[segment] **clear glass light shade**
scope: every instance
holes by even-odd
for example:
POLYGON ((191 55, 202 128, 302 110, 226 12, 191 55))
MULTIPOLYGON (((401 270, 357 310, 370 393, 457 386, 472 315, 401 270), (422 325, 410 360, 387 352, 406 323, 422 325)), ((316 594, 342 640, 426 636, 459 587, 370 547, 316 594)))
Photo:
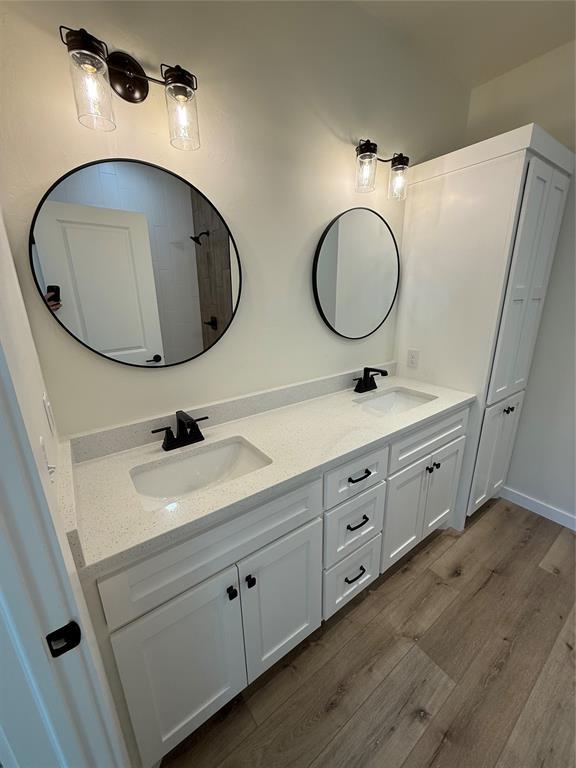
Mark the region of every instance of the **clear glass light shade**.
POLYGON ((70 68, 77 111, 78 120, 82 125, 95 130, 110 131, 116 128, 112 106, 112 98, 108 75, 108 68, 105 61, 94 53, 82 50, 72 50, 70 54, 70 68))
POLYGON ((355 188, 357 192, 371 192, 375 189, 375 185, 377 164, 377 157, 376 153, 366 152, 357 155, 356 166, 356 181, 355 188))
POLYGON ((197 103, 194 90, 186 85, 170 84, 165 87, 166 102, 168 114, 170 137, 170 144, 179 150, 195 150, 200 147, 199 128, 198 122, 197 103))
POLYGON ((407 186, 407 176, 408 166, 398 165, 393 165, 390 170, 388 193, 388 199, 403 200, 406 198, 407 186))

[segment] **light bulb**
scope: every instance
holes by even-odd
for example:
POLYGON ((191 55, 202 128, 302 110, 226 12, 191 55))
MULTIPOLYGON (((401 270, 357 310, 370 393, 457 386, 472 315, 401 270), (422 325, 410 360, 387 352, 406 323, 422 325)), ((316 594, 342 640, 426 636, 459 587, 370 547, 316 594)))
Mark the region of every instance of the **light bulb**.
POLYGON ((409 158, 401 154, 395 154, 391 161, 388 191, 388 199, 405 200, 407 191, 407 174, 409 162, 409 158))
POLYGON ((356 162, 356 181, 355 188, 357 192, 372 192, 375 188, 375 184, 377 164, 377 145, 369 140, 361 140, 356 148, 357 161, 356 162))
POLYGON ((85 50, 71 50, 70 55, 70 68, 78 119, 81 124, 89 128, 97 130, 110 131, 116 129, 112 107, 111 93, 108 76, 108 68, 105 61, 96 54, 85 50))
POLYGON ((200 144, 196 96, 194 88, 189 85, 176 82, 167 82, 165 89, 166 102, 168 114, 170 137, 170 144, 179 150, 195 150, 199 148, 200 144))

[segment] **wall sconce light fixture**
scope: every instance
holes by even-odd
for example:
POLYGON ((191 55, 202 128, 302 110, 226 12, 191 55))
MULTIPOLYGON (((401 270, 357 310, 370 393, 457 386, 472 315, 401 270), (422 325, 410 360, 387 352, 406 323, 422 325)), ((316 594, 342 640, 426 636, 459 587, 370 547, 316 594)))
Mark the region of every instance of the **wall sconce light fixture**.
POLYGON ((107 44, 93 36, 84 29, 74 30, 61 25, 60 38, 67 47, 70 59, 70 68, 78 118, 80 124, 95 130, 111 131, 116 127, 112 103, 112 90, 125 101, 132 103, 141 103, 148 95, 150 82, 164 86, 169 125, 170 142, 174 147, 183 150, 194 150, 199 148, 200 144, 196 96, 197 82, 196 76, 179 66, 160 65, 161 79, 148 76, 138 61, 128 54, 118 51, 109 52, 107 44))
POLYGON ((390 158, 385 159, 377 157, 377 144, 368 139, 361 139, 356 148, 356 192, 372 192, 375 188, 377 162, 391 163, 388 191, 388 199, 404 200, 406 196, 406 174, 409 164, 409 158, 401 153, 396 153, 390 158))

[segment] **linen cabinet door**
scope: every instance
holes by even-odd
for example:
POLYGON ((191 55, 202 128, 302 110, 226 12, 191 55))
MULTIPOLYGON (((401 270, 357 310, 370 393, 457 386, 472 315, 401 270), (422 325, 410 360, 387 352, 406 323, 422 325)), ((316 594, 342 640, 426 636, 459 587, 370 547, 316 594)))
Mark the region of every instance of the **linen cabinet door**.
POLYGON ((429 478, 423 536, 426 536, 440 526, 448 522, 451 518, 454 508, 465 443, 465 437, 461 437, 433 454, 431 464, 433 470, 429 478))
POLYGON ((502 420, 495 451, 493 464, 491 468, 489 488, 491 498, 498 495, 506 480, 511 459, 524 397, 524 391, 507 399, 500 407, 502 411, 502 420))
POLYGON ((497 496, 505 481, 510 462, 522 405, 524 397, 524 391, 508 398, 501 403, 486 409, 481 433, 468 508, 468 516, 474 512, 492 497, 497 496))
POLYGON ((320 626, 322 613, 322 520, 317 519, 278 540, 238 563, 240 577, 248 678, 250 683, 313 631, 320 626))
POLYGON ((504 405, 500 404, 486 409, 484 416, 471 489, 468 510, 468 515, 472 514, 487 501, 492 497, 492 489, 491 485, 494 468, 498 461, 497 457, 500 445, 500 434, 503 427, 504 416, 503 411, 504 405))
POLYGON ((514 391, 514 383, 519 364, 520 343, 526 310, 530 297, 530 288, 544 222, 549 189, 552 180, 553 170, 548 164, 536 157, 530 161, 516 237, 501 323, 499 331, 487 402, 491 404, 504 398, 514 391))
POLYGON ((150 767, 245 687, 247 682, 237 567, 233 566, 114 633, 111 641, 144 768, 150 767))
POLYGON ((526 387, 539 327, 550 274, 565 206, 570 179, 565 174, 555 171, 550 183, 543 223, 538 242, 535 261, 523 323, 512 378, 512 386, 514 391, 522 390, 526 387))
POLYGON ((382 551, 381 572, 383 572, 419 542, 422 537, 431 456, 429 455, 389 478, 387 482, 387 500, 384 521, 382 551))

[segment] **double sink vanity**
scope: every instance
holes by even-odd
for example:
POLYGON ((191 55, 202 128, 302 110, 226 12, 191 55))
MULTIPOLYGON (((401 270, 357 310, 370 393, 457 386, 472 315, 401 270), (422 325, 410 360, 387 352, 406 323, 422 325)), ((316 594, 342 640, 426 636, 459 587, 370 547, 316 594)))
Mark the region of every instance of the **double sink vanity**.
MULTIPOLYGON (((75 529, 68 532, 121 718, 131 724, 143 766, 152 766, 185 737, 337 611, 437 527, 451 525, 472 395, 392 376, 379 381, 378 389, 360 395, 350 388, 209 426, 196 444, 164 452, 158 441, 111 453, 101 441, 99 457, 73 461, 69 481, 61 491, 74 506, 75 529)), ((74 439, 73 451, 82 459, 82 441, 95 437, 74 439)))

